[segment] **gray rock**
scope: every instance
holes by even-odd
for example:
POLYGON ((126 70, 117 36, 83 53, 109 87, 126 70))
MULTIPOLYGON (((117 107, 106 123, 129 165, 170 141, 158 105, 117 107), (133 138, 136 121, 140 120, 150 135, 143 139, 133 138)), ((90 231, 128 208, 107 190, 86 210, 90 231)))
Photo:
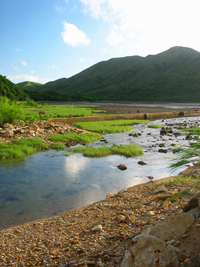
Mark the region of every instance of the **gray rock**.
POLYGON ((154 194, 163 193, 163 192, 166 193, 168 192, 167 188, 163 185, 162 185, 158 187, 154 190, 154 194))
POLYGON ((148 164, 143 161, 138 161, 138 164, 141 165, 146 165, 148 164))
POLYGON ((194 223, 195 219, 195 217, 193 215, 185 213, 182 213, 175 216, 172 216, 167 218, 163 221, 158 223, 154 226, 152 227, 150 226, 143 229, 142 233, 144 234, 148 234, 154 236, 163 240, 166 241, 179 238, 181 235, 185 233, 190 226, 194 223))
POLYGON ((200 174, 199 170, 198 169, 194 169, 196 170, 191 171, 190 175, 193 177, 199 176, 200 174))
POLYGON ((169 151, 166 149, 159 149, 158 152, 161 153, 167 153, 169 151))
POLYGON ((191 199, 190 200, 185 206, 185 207, 182 209, 186 212, 197 207, 198 207, 198 203, 200 198, 200 192, 199 192, 191 199))
POLYGON ((132 243, 130 247, 126 252, 122 262, 121 267, 141 267, 174 266, 178 266, 179 263, 178 258, 179 254, 180 254, 179 250, 175 247, 155 237, 147 235, 141 234, 132 239, 132 243))

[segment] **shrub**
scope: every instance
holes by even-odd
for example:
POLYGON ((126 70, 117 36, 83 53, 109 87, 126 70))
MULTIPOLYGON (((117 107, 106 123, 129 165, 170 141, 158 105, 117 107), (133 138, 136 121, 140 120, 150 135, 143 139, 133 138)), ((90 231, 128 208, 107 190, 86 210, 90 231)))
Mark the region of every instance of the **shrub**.
POLYGON ((0 126, 1 126, 5 123, 9 123, 13 124, 17 121, 15 120, 22 118, 23 111, 21 107, 16 101, 8 99, 9 98, 4 97, 0 97, 0 126))

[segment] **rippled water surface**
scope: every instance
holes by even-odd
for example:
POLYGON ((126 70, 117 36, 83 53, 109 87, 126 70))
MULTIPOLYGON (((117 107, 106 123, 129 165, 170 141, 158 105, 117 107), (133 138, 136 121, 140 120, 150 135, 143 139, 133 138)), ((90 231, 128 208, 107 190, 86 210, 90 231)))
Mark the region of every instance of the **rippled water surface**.
MULTIPOLYGON (((115 193, 124 188, 148 181, 147 175, 151 175, 156 179, 172 175, 168 167, 172 158, 177 156, 171 152, 165 153, 158 153, 159 143, 165 143, 165 147, 168 148, 173 144, 178 145, 187 146, 188 142, 183 135, 176 137, 174 135, 161 137, 159 129, 153 129, 147 128, 147 125, 138 125, 130 132, 115 134, 111 134, 104 136, 108 141, 108 145, 119 144, 139 144, 144 150, 144 155, 139 157, 127 158, 119 156, 111 156, 103 158, 86 158, 79 154, 75 154, 68 157, 64 156, 66 151, 59 151, 51 150, 44 152, 35 154, 20 161, 16 161, 0 163, 0 228, 18 224, 58 214, 70 209, 86 205, 99 200, 105 199, 106 194, 110 192, 115 193), (121 171, 116 167, 122 163, 127 165, 127 170, 121 171), (129 134, 141 132, 141 136, 137 137, 129 136, 129 134), (138 164, 138 160, 142 160, 148 164, 143 166, 138 164)), ((199 118, 188 118, 170 119, 163 121, 159 120, 150 123, 164 125, 171 122, 179 124, 185 121, 198 124, 199 118)), ((91 145, 97 146, 102 145, 103 141, 97 141, 91 145)))

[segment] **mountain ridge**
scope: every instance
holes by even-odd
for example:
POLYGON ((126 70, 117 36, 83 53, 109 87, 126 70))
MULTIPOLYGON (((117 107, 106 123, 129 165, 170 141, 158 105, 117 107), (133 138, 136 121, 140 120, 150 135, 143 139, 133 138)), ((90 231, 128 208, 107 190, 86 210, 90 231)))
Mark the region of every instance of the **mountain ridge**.
MULTIPOLYGON (((180 101, 200 101, 200 53, 194 49, 177 46, 155 55, 149 55, 145 57, 137 56, 133 56, 114 58, 104 61, 99 62, 75 75, 69 78, 62 78, 42 85, 37 88, 37 97, 40 98, 44 95, 46 99, 53 100, 79 100, 104 101, 108 100, 113 101, 128 101, 180 101)), ((34 91, 30 96, 35 98, 34 91)))

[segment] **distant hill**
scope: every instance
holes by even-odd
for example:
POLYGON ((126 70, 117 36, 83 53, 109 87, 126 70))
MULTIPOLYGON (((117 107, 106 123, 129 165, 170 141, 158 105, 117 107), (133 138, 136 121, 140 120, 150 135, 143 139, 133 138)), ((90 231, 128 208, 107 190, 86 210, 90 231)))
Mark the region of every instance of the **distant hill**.
POLYGON ((33 82, 27 81, 24 82, 18 83, 17 86, 19 86, 23 91, 27 90, 28 91, 37 91, 37 89, 41 86, 43 85, 40 83, 33 82))
POLYGON ((15 84, 13 83, 4 76, 0 75, 0 96, 6 96, 8 98, 15 100, 25 100, 29 99, 29 96, 23 91, 15 84))
POLYGON ((144 57, 136 56, 132 56, 120 58, 114 58, 107 61, 102 61, 75 75, 68 79, 64 78, 41 85, 29 94, 33 99, 40 100, 66 100, 117 101, 156 101, 189 102, 200 102, 200 53, 190 48, 180 47, 173 47, 166 51, 155 55, 151 55, 144 57))

